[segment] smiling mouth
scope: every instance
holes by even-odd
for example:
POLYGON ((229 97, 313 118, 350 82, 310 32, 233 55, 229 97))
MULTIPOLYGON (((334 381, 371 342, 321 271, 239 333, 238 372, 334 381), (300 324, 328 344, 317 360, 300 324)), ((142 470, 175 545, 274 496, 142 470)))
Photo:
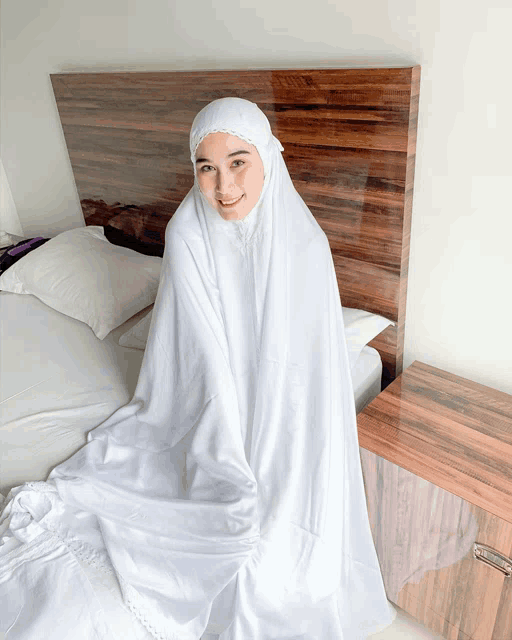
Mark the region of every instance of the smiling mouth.
POLYGON ((222 207, 230 207, 234 206, 240 202, 243 197, 243 193, 241 196, 233 200, 227 201, 218 200, 218 201, 222 207))

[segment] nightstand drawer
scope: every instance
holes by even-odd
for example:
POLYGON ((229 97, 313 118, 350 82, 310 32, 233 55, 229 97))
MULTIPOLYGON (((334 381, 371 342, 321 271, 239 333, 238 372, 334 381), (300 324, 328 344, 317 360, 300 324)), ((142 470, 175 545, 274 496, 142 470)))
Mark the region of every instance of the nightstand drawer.
POLYGON ((428 628, 450 640, 512 640, 512 577, 506 577, 505 573, 475 557, 475 545, 485 545, 492 550, 481 547, 482 557, 505 567, 512 555, 512 524, 361 447, 360 451, 370 523, 388 598, 407 611, 428 628))

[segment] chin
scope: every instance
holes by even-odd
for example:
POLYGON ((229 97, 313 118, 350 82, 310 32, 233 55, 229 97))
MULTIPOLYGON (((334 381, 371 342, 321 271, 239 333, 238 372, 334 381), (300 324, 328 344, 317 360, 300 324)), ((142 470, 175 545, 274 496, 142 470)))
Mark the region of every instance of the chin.
POLYGON ((245 209, 237 211, 236 210, 228 211, 218 208, 217 210, 220 215, 226 220, 236 220, 243 219, 250 211, 245 209))

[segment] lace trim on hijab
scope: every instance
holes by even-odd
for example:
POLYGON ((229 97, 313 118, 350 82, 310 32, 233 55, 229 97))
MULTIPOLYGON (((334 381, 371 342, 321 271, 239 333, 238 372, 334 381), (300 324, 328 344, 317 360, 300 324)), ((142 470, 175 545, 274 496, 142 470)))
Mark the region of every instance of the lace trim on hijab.
MULTIPOLYGON (((194 159, 198 147, 207 135, 214 133, 225 133, 239 138, 258 149, 258 145, 256 141, 234 129, 228 128, 217 128, 212 129, 209 128, 202 132, 194 143, 192 154, 194 159)), ((271 139, 276 144, 282 153, 284 149, 280 141, 273 135, 271 139)), ((264 163, 265 173, 267 168, 264 163)))
POLYGON ((238 132, 233 129, 227 128, 217 128, 211 129, 209 128, 202 132, 199 136, 197 140, 194 144, 192 154, 194 158, 198 147, 205 138, 209 135, 213 133, 225 133, 239 138, 243 140, 252 146, 256 146, 255 141, 244 135, 238 132))

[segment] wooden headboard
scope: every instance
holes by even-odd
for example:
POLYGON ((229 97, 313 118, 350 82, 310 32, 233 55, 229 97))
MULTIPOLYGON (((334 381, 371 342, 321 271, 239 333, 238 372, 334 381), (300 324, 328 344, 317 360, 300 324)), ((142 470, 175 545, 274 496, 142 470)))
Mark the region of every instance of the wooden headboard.
POLYGON ((256 102, 268 117, 274 133, 284 146, 283 154, 295 186, 328 237, 334 260, 342 304, 383 315, 396 322, 370 343, 380 352, 383 362, 383 382, 385 386, 402 371, 406 299, 420 73, 420 66, 397 68, 97 73, 70 73, 50 75, 86 224, 105 225, 127 229, 149 244, 163 244, 166 224, 194 182, 187 137, 194 117, 211 100, 226 96, 238 96, 256 102))

